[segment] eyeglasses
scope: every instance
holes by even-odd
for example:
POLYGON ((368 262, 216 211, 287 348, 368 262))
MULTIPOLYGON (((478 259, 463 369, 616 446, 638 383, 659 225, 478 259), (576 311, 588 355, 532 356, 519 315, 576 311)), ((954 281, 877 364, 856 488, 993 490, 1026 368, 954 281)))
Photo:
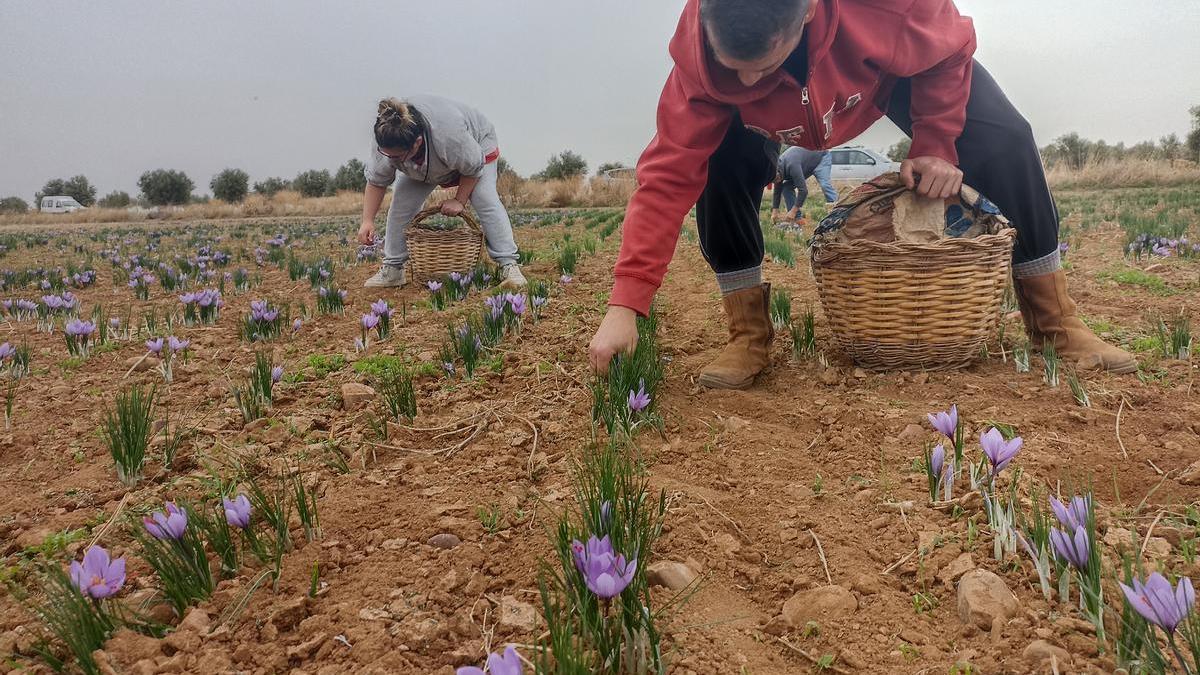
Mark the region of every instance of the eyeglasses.
POLYGON ((411 154, 412 151, 397 155, 388 154, 381 149, 377 148, 377 152, 383 156, 391 160, 399 161, 403 161, 407 159, 407 156, 411 154))

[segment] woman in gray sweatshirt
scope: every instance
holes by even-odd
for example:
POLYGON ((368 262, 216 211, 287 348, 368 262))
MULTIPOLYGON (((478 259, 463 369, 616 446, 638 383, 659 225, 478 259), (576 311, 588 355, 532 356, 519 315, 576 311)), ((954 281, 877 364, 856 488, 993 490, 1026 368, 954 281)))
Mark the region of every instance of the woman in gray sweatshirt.
POLYGON ((484 234, 489 255, 500 267, 501 286, 515 290, 526 286, 526 281, 517 262, 518 254, 510 220, 497 192, 499 150, 494 127, 481 113, 469 106, 441 97, 422 95, 400 100, 390 98, 380 101, 374 126, 374 144, 365 164, 366 184, 362 220, 357 239, 366 246, 375 242, 375 219, 387 189, 394 184, 393 198, 386 222, 383 265, 378 273, 366 281, 366 287, 399 287, 405 284, 405 267, 408 257, 405 229, 435 187, 457 187, 456 196, 441 203, 441 212, 448 216, 459 216, 468 202, 473 206, 484 234))

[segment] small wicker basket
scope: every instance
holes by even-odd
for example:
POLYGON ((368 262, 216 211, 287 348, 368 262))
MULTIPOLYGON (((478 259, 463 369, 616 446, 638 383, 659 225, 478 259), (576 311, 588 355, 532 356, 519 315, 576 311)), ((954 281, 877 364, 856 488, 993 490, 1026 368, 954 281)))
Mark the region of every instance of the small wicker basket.
POLYGON ((440 213, 440 208, 434 207, 418 212, 406 230, 409 264, 413 280, 418 283, 442 278, 452 272, 469 272, 479 263, 484 247, 484 236, 477 221, 469 211, 463 211, 460 216, 465 225, 450 229, 429 227, 423 223, 428 217, 440 213))
POLYGON ((978 358, 997 325, 1004 291, 1010 274, 1012 250, 1016 233, 1000 215, 991 220, 993 232, 969 238, 948 237, 932 243, 815 240, 812 251, 812 268, 823 308, 837 346, 861 366, 874 370, 940 370, 964 367, 978 358))

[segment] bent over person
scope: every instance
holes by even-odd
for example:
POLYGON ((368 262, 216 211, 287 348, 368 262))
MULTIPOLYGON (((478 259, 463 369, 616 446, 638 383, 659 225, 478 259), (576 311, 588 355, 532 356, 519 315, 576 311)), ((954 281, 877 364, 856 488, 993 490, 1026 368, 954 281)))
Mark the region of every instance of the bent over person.
POLYGON ((1050 341, 1061 356, 1083 367, 1126 373, 1137 369, 1135 358, 1097 338, 1080 320, 1068 292, 1058 250, 1058 218, 1031 129, 987 71, 973 59, 977 39, 970 19, 960 15, 952 0, 688 0, 669 48, 674 64, 659 101, 656 135, 639 159, 638 184, 627 211, 608 311, 588 348, 593 368, 604 370, 612 356, 637 344, 636 315, 646 314, 670 262, 685 215, 695 203, 701 251, 716 274, 730 328, 727 346, 700 374, 700 383, 713 388, 746 388, 767 365, 772 331, 768 313, 769 286, 762 283, 763 239, 757 212, 766 184, 773 180, 780 143, 823 151, 852 140, 885 114, 912 138, 911 151, 900 167, 905 184, 925 197, 943 199, 957 194, 964 180, 997 204, 1019 232, 1013 259, 1013 275, 1022 315, 1035 347, 1050 341))
POLYGON ((441 214, 459 216, 468 202, 473 206, 484 234, 489 255, 500 268, 501 286, 515 290, 525 287, 526 281, 518 264, 518 251, 509 217, 497 191, 499 147, 494 127, 481 113, 467 105, 436 96, 411 96, 403 101, 391 98, 380 101, 373 128, 374 144, 365 164, 366 185, 362 221, 357 237, 360 244, 369 245, 375 242, 375 218, 388 188, 394 183, 392 203, 387 215, 383 264, 379 272, 366 281, 365 287, 400 287, 406 284, 405 268, 408 258, 405 229, 436 187, 456 187, 455 196, 440 203, 441 214))

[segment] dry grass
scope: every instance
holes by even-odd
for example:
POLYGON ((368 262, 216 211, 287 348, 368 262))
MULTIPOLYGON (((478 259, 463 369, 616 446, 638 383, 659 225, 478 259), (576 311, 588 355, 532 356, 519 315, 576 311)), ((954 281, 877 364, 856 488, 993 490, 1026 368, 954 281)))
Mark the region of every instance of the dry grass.
MULTIPOLYGON (((22 214, 0 215, 0 225, 60 225, 64 224, 141 222, 158 220, 179 221, 274 217, 336 216, 357 215, 362 211, 362 194, 357 192, 341 192, 334 196, 317 198, 303 198, 297 192, 283 191, 269 199, 253 193, 241 203, 229 203, 217 200, 177 207, 164 207, 155 210, 95 207, 69 214, 45 214, 35 211, 22 214)), ((498 187, 502 199, 508 208, 533 208, 625 206, 635 186, 631 180, 581 179, 577 180, 535 181, 503 176, 498 187)), ((453 196, 454 190, 439 188, 432 193, 427 204, 433 204, 453 196)), ((385 198, 381 212, 385 215, 391 198, 390 192, 385 198)))
POLYGON ((1120 161, 1090 161, 1080 169, 1072 169, 1062 164, 1047 170, 1047 176, 1052 188, 1059 189, 1084 188, 1157 187, 1174 187, 1190 185, 1200 186, 1200 165, 1186 160, 1124 160, 1120 161))

